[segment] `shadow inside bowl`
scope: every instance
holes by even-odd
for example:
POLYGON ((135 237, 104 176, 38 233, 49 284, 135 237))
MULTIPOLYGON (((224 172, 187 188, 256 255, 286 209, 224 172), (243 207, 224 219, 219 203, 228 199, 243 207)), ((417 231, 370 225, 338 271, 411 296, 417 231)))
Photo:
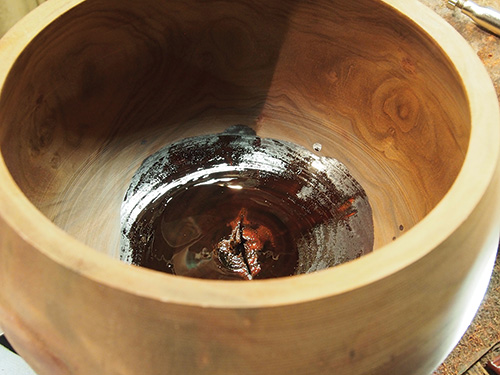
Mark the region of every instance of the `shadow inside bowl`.
POLYGON ((3 157, 16 183, 35 206, 60 227, 89 246, 118 258, 120 234, 120 206, 132 177, 143 160, 166 145, 187 137, 219 132, 236 123, 250 126, 258 135, 292 142, 312 150, 316 143, 322 144, 321 154, 341 160, 366 191, 373 210, 376 249, 396 239, 430 212, 451 187, 465 158, 470 132, 470 119, 467 100, 460 78, 445 54, 428 35, 401 16, 395 18, 393 9, 376 1, 360 0, 355 7, 343 1, 322 4, 323 12, 319 13, 316 5, 303 1, 254 0, 208 2, 147 0, 140 2, 88 0, 56 19, 29 44, 11 70, 0 97, 0 139, 3 157))

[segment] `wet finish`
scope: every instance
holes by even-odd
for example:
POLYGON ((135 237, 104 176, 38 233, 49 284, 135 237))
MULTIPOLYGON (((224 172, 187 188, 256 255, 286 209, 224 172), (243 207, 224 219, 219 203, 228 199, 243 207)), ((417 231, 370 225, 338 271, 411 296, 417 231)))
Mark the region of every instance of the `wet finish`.
POLYGON ((122 205, 122 230, 121 259, 129 263, 177 275, 211 279, 227 279, 250 280, 294 275, 316 271, 357 258, 373 250, 373 225, 371 208, 365 192, 341 163, 334 159, 318 156, 304 148, 288 142, 258 137, 250 127, 234 126, 222 133, 188 138, 167 146, 145 160, 135 175, 122 205))

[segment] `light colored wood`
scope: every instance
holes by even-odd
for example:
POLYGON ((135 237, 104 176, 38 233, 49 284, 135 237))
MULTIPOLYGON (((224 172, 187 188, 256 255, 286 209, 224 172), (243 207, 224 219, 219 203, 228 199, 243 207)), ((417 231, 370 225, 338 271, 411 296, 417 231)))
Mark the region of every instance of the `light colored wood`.
POLYGON ((0 143, 3 161, 0 170, 0 322, 14 346, 40 375, 67 374, 410 374, 427 375, 442 361, 467 327, 486 287, 493 264, 500 222, 499 117, 497 99, 488 76, 469 46, 444 21, 415 1, 314 1, 248 0, 205 2, 185 0, 127 2, 115 0, 50 0, 25 18, 0 41, 0 143), (289 278, 244 283, 197 280, 166 275, 117 262, 120 204, 131 177, 144 158, 170 142, 192 135, 215 132, 237 123, 253 126, 259 135, 293 141, 309 148, 320 141, 323 153, 341 160, 366 190, 374 212, 376 252, 357 260, 325 271, 289 278))
POLYGON ((20 19, 26 14, 40 4, 46 0, 0 0, 0 36, 4 35, 6 31, 10 28, 20 19))
POLYGON ((464 374, 465 375, 489 375, 489 373, 483 368, 481 364, 479 364, 479 363, 475 365, 464 374))

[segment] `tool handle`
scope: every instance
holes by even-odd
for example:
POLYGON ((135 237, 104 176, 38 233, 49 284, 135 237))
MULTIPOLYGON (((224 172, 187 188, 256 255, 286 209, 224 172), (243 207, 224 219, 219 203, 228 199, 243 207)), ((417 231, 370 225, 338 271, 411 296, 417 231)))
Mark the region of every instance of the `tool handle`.
POLYGON ((500 12, 490 7, 481 6, 472 1, 468 0, 449 0, 447 5, 451 8, 457 7, 461 9, 463 14, 465 14, 475 21, 478 25, 500 37, 500 12))

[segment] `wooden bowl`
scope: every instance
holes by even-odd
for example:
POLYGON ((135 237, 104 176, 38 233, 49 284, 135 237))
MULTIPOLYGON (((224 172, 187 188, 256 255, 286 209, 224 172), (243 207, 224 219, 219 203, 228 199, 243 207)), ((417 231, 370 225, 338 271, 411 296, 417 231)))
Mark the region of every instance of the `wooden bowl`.
POLYGON ((499 227, 499 125, 498 102, 488 76, 471 49, 447 23, 415 1, 379 0, 341 1, 222 0, 218 1, 172 0, 50 0, 21 21, 0 42, 0 140, 2 160, 0 167, 0 323, 15 348, 39 374, 429 374, 458 341, 479 305, 493 266, 499 227), (341 160, 366 190, 374 212, 375 252, 354 261, 313 274, 250 282, 210 281, 167 275, 117 261, 121 202, 134 171, 146 157, 169 143, 190 136, 217 132, 233 124, 248 124, 261 136, 292 141, 310 149, 317 141, 323 145, 321 154, 341 160))

